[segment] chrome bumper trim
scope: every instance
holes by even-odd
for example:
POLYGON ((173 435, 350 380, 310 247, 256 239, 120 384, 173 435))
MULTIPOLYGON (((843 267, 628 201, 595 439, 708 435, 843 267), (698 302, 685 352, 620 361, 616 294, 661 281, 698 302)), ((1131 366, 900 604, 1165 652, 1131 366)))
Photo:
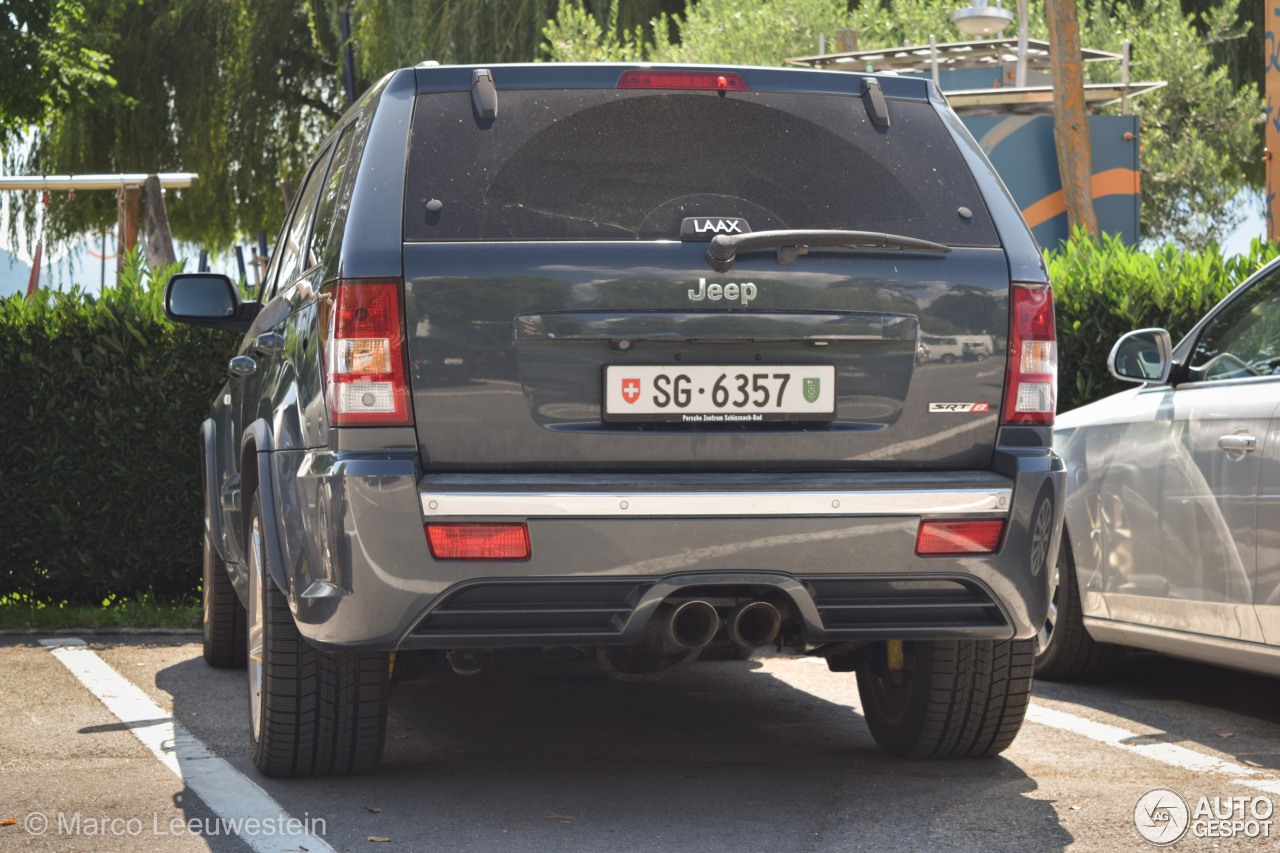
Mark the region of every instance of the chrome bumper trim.
POLYGON ((1012 489, 946 489, 938 490, 711 492, 420 492, 421 506, 424 517, 532 518, 565 517, 684 517, 875 516, 934 516, 960 514, 1003 515, 1009 511, 1012 489))

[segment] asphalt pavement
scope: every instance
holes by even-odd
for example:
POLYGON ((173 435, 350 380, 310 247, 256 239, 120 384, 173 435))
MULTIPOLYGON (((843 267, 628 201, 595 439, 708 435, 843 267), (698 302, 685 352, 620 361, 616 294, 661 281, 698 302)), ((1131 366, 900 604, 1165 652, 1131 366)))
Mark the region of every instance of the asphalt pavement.
POLYGON ((86 635, 84 646, 32 635, 1 638, 0 822, 0 851, 142 850, 579 851, 705 851, 1156 850, 1135 824, 1135 812, 1165 821, 1144 831, 1165 832, 1183 802, 1187 829, 1173 850, 1254 850, 1280 848, 1271 813, 1280 794, 1280 681, 1137 653, 1114 680, 1094 685, 1037 684, 1029 719, 1012 747, 995 760, 910 763, 881 755, 864 726, 853 675, 830 673, 820 661, 767 655, 740 662, 700 663, 662 682, 609 681, 591 662, 566 660, 498 666, 471 679, 447 674, 395 686, 384 764, 370 776, 311 780, 267 780, 248 762, 245 672, 206 668, 196 637, 86 635))

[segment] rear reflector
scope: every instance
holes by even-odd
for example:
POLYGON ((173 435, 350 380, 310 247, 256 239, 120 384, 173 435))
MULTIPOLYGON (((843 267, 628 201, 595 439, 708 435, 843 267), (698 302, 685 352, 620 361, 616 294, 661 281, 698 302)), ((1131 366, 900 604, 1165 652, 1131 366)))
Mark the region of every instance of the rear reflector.
POLYGON ((916 550, 917 556, 929 556, 992 553, 997 549, 1004 529, 1004 521, 1000 519, 980 519, 974 520, 924 521, 918 527, 916 550))
POLYGON ((432 557, 438 560, 527 560, 532 555, 526 524, 498 524, 466 523, 461 524, 427 524, 425 528, 432 557))
POLYGON ((666 89, 689 90, 749 91, 748 87, 738 74, 708 71, 629 71, 622 74, 616 87, 620 89, 666 89))

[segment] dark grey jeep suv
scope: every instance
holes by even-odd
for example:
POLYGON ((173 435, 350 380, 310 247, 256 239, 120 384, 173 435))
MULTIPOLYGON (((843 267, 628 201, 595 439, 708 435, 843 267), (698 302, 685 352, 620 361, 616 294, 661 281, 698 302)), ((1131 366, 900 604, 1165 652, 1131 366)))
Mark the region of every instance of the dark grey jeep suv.
POLYGON ((170 318, 245 334, 202 433, 205 494, 205 658, 215 666, 249 665, 253 761, 267 775, 308 775, 369 770, 382 753, 390 682, 431 655, 466 675, 519 648, 578 649, 617 678, 646 679, 705 657, 726 658, 761 647, 823 657, 835 673, 856 672, 868 727, 885 750, 907 757, 992 756, 1013 741, 1027 707, 1035 636, 1049 606, 1046 558, 1054 553, 1061 515, 1062 467, 1051 448, 1057 362, 1051 293, 1039 250, 996 174, 932 84, 920 79, 768 68, 541 64, 481 68, 426 65, 391 73, 350 110, 321 147, 279 237, 260 295, 246 302, 225 276, 177 275, 165 300, 170 318), (915 357, 924 334, 984 341, 990 358, 944 363, 915 357))

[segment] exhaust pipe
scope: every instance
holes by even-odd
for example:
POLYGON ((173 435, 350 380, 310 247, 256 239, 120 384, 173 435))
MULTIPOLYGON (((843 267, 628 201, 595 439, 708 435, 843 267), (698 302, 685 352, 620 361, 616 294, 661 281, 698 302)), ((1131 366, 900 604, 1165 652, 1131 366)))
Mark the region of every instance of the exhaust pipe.
POLYGON ((454 649, 447 652, 446 659, 454 672, 459 676, 468 677, 478 675, 489 661, 490 655, 489 650, 475 649, 454 649))
POLYGON ((691 600, 680 603, 669 609, 664 615, 666 636, 675 644, 686 649, 701 649, 710 643, 720 628, 720 619, 714 607, 707 602, 699 600, 691 600))
POLYGON ((740 604, 731 612, 727 621, 729 636, 734 643, 748 649, 769 645, 776 640, 782 625, 782 616, 777 607, 767 601, 757 600, 740 604))
POLYGON ((700 651, 713 640, 721 624, 715 608, 706 601, 691 600, 676 604, 663 604, 647 625, 638 642, 623 646, 601 646, 596 649, 597 662, 611 678, 623 681, 654 681, 686 667, 698 658, 700 651))

